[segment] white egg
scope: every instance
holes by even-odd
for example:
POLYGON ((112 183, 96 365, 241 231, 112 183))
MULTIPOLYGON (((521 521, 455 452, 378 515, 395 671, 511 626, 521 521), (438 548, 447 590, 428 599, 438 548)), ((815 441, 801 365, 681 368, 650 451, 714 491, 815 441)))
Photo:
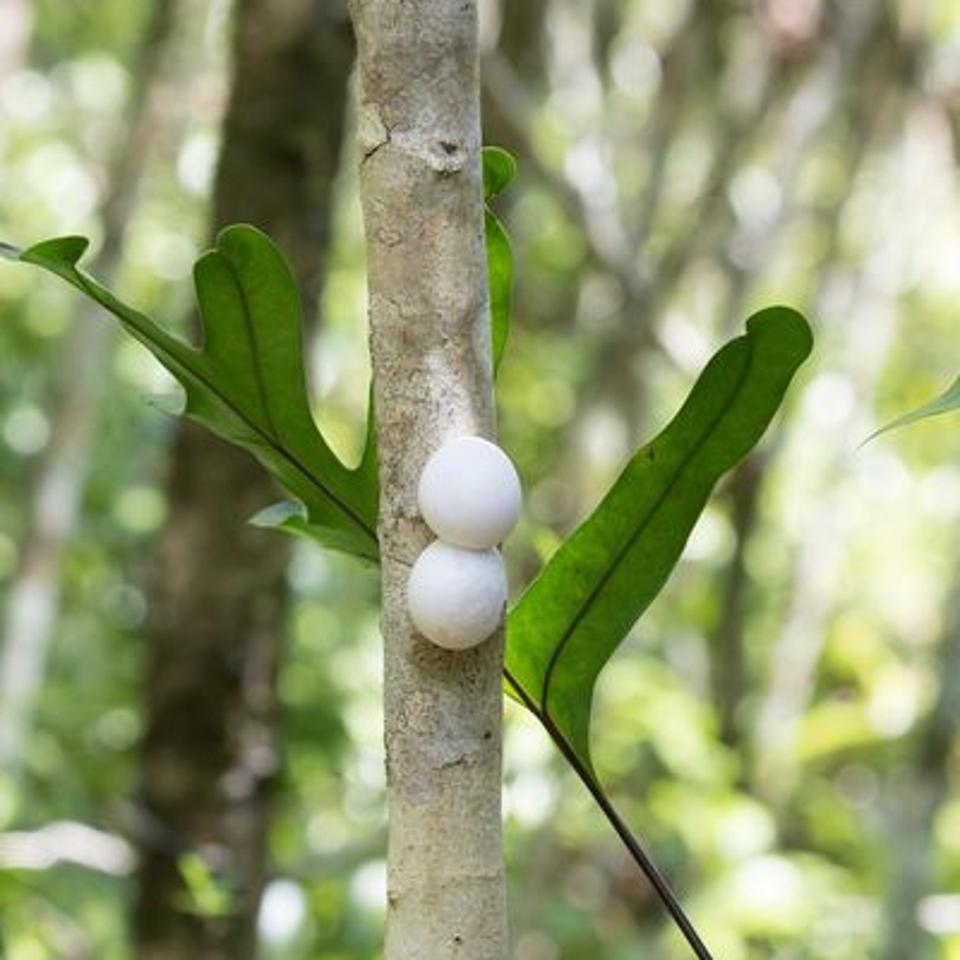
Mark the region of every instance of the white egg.
POLYGON ((506 537, 518 519, 522 501, 521 484, 512 462, 498 446, 480 437, 464 436, 446 443, 430 457, 421 475, 418 491, 419 508, 424 519, 438 538, 452 544, 475 549, 486 549, 496 546, 506 537))
POLYGON ((415 564, 408 582, 407 599, 411 619, 419 632, 438 646, 451 650, 465 650, 477 645, 494 633, 501 622, 507 596, 507 589, 503 561, 497 549, 479 551, 461 548, 436 540, 422 552, 415 564))

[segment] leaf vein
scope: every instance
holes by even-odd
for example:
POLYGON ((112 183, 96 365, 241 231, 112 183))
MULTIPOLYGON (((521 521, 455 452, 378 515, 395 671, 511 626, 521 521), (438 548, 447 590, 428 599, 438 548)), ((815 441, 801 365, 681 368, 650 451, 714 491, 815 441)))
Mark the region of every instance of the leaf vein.
POLYGON ((752 338, 746 335, 747 359, 735 388, 695 445, 679 464, 660 496, 653 504, 641 523, 617 553, 615 558, 582 603, 557 644, 548 663, 541 688, 541 702, 544 713, 549 716, 548 699, 554 672, 567 646, 586 614, 637 540, 647 528, 660 508, 674 490, 679 477, 685 468, 703 448, 716 427, 727 414, 740 393, 750 371, 754 355, 752 338))
POLYGON ((225 256, 221 254, 222 258, 226 263, 242 304, 242 311, 245 329, 251 353, 252 367, 261 405, 269 430, 276 439, 278 445, 282 444, 282 437, 274 420, 268 398, 262 367, 259 361, 259 345, 256 326, 253 320, 246 291, 241 282, 239 274, 233 263, 225 256))
MULTIPOLYGON (((175 366, 183 368, 247 426, 254 435, 260 439, 263 445, 274 450, 311 484, 316 487, 376 542, 377 538, 375 529, 357 512, 344 501, 307 467, 292 451, 263 432, 214 382, 210 380, 198 369, 191 369, 165 346, 153 339, 143 329, 139 333, 148 340, 168 358, 175 366)), ((75 266, 74 271, 84 291, 93 299, 109 309, 100 297, 99 284, 75 266)), ((198 353, 194 348, 184 344, 186 348, 198 353)))

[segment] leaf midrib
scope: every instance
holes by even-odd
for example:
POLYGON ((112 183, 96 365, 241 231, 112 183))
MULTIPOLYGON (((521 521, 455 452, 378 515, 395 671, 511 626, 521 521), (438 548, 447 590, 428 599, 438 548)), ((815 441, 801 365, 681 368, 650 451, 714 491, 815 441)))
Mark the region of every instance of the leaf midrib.
POLYGON ((282 438, 273 417, 269 403, 262 369, 259 360, 259 343, 247 293, 240 280, 239 274, 231 260, 221 252, 220 257, 226 264, 241 301, 244 324, 250 347, 253 371, 261 406, 264 412, 268 429, 278 442, 282 442, 282 438))
POLYGON ((678 466, 662 494, 651 507, 643 521, 618 552, 615 559, 588 594, 560 639, 547 665, 541 690, 542 711, 549 716, 548 698, 553 674, 566 647, 591 606, 641 534, 645 531, 660 508, 675 488, 679 476, 692 459, 701 451, 717 426, 727 414, 739 395, 751 369, 754 356, 754 345, 749 333, 745 338, 748 353, 746 362, 734 390, 706 431, 678 466))

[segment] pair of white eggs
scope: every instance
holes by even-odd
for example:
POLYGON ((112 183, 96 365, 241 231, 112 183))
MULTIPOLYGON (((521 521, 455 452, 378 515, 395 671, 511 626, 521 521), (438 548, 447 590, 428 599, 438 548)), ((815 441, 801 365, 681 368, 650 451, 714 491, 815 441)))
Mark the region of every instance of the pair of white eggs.
POLYGON ((467 650, 488 638, 500 625, 507 597, 507 584, 502 557, 496 548, 517 522, 522 504, 521 484, 512 462, 498 446, 480 437, 466 436, 447 442, 430 457, 421 475, 417 494, 420 513, 438 539, 428 546, 416 561, 408 582, 407 601, 412 621, 419 632, 438 646, 452 650, 467 650))

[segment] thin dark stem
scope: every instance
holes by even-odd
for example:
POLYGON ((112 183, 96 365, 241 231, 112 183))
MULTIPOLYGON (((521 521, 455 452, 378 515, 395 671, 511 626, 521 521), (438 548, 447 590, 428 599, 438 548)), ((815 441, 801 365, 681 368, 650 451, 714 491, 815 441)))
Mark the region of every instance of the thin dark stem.
POLYGON ((623 820, 590 769, 582 762, 551 718, 532 701, 515 678, 505 668, 504 673, 511 686, 527 707, 539 720, 598 805, 638 866, 646 877, 699 960, 714 960, 679 901, 669 883, 643 848, 640 842, 623 820))

